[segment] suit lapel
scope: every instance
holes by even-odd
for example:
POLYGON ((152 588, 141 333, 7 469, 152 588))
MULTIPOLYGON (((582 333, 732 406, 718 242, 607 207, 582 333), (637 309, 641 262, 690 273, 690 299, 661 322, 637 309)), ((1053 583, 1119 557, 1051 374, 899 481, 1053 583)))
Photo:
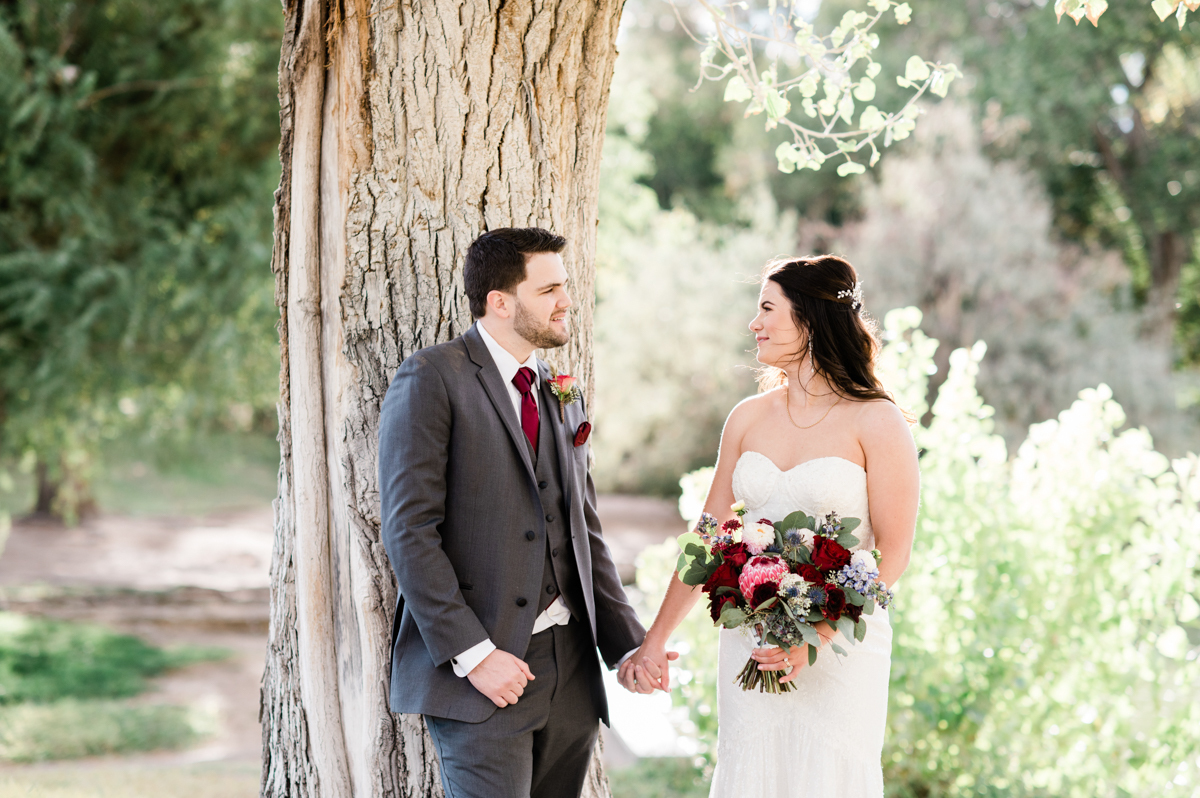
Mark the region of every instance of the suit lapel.
POLYGON ((498 369, 476 328, 474 324, 462 336, 473 362, 480 367, 478 377, 494 408, 501 418, 528 472, 531 479, 536 479, 527 439, 522 430, 506 386, 500 376, 498 369))
POLYGON ((574 470, 571 466, 573 459, 573 440, 569 439, 566 424, 560 419, 559 408, 559 401, 549 386, 551 375, 548 365, 539 360, 540 388, 540 399, 546 408, 557 449, 562 487, 569 514, 573 496, 573 488, 574 470))

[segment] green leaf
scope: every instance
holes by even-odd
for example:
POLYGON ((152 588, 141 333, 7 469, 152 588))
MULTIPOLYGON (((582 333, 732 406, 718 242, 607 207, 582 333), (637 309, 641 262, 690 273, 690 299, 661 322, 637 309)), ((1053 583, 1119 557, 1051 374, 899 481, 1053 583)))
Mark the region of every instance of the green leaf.
POLYGON ((890 4, 890 0, 869 0, 868 5, 878 12, 883 12, 887 10, 890 4))
POLYGON ((718 586, 713 592, 713 596, 719 596, 725 595, 739 592, 737 588, 727 585, 718 586))
POLYGON ((817 623, 824 620, 824 616, 821 614, 820 610, 815 609, 810 612, 805 620, 809 623, 817 623))
POLYGON ((830 35, 831 43, 836 47, 840 47, 845 39, 847 32, 840 26, 834 28, 830 35))
MULTIPOLYGON (((875 106, 870 105, 862 113, 860 119, 860 128, 869 131, 873 131, 883 128, 886 124, 886 120, 875 106)), ((875 93, 872 88, 872 95, 875 93)))
POLYGON ((847 656, 848 652, 836 643, 831 642, 830 645, 831 649, 836 653, 842 656, 847 656))
POLYGON ((854 625, 854 636, 857 641, 861 642, 865 639, 866 629, 866 622, 860 618, 854 625))
POLYGON ((797 553, 797 559, 804 564, 813 564, 812 555, 810 551, 804 546, 799 546, 797 553))
POLYGON ((853 119, 855 111, 855 105, 854 100, 850 92, 846 92, 841 98, 838 105, 838 114, 849 124, 853 124, 853 119))
POLYGON ((916 82, 923 81, 930 77, 931 72, 929 67, 924 60, 918 56, 914 55, 907 60, 905 68, 905 79, 911 82, 916 82))
POLYGON ((811 70, 798 82, 797 89, 803 97, 808 98, 815 96, 820 84, 819 76, 815 70, 811 70))
POLYGON ((721 613, 718 620, 719 624, 728 629, 733 629, 742 625, 746 619, 746 614, 741 609, 734 606, 726 606, 721 613))
POLYGON ((821 642, 819 634, 810 626, 806 624, 802 624, 797 627, 804 640, 810 647, 815 648, 819 647, 821 642))
POLYGON ((846 176, 860 174, 865 172, 865 166, 851 161, 848 161, 838 166, 837 170, 837 174, 844 177, 846 176))
MULTIPOLYGON (((876 87, 874 81, 869 77, 863 77, 853 91, 854 97, 860 101, 866 102, 871 100, 875 97, 876 91, 876 87)), ((878 126, 882 128, 882 117, 878 126)), ((874 111, 878 116, 878 109, 874 111)), ((864 110, 864 116, 868 112, 864 110)), ((869 106, 870 109, 875 107, 869 106)), ((863 127, 867 127, 864 123, 863 127)))
POLYGON ((867 600, 864 596, 857 591, 851 588, 845 588, 844 592, 848 603, 858 606, 864 606, 867 600))
POLYGON ((812 519, 802 511, 796 511, 788 515, 781 521, 775 525, 776 530, 785 532, 806 527, 812 519))
POLYGON ((879 74, 882 68, 880 64, 876 62, 871 62, 866 69, 866 77, 874 79, 879 74))
POLYGON ((854 639, 854 623, 848 616, 841 616, 837 622, 837 628, 847 640, 853 643, 854 639))
POLYGON ((779 91, 772 87, 765 90, 765 95, 764 108, 770 120, 777 120, 785 116, 790 109, 790 103, 779 91))
POLYGON ((779 171, 788 174, 794 172, 799 161, 799 154, 791 142, 782 142, 776 149, 775 154, 778 164, 779 171))
POLYGON ((865 602, 863 606, 863 615, 873 615, 875 608, 875 603, 873 599, 872 599, 865 602))
POLYGON ((908 3, 902 3, 896 7, 894 11, 897 22, 901 25, 907 25, 911 20, 912 10, 908 3))
POLYGON ((734 75, 727 84, 724 94, 724 100, 728 102, 741 102, 751 99, 753 95, 741 75, 734 75))
POLYGON ((859 538, 848 532, 843 532, 836 538, 836 542, 843 547, 847 549, 850 549, 860 543, 859 538))
POLYGON ((842 532, 851 532, 858 528, 861 524, 861 520, 853 517, 847 517, 841 519, 842 532))
POLYGON ((755 608, 755 612, 761 612, 769 609, 777 603, 778 597, 776 596, 769 599, 760 604, 755 608))
POLYGON ((809 644, 808 651, 808 662, 809 666, 815 665, 817 658, 817 647, 809 644))

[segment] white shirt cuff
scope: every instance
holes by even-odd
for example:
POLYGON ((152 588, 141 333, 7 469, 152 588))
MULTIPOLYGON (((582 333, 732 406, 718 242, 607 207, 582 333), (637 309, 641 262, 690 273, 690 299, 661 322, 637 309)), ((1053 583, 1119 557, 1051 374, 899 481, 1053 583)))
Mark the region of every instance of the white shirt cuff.
POLYGON ((618 661, 617 666, 618 669, 634 654, 639 650, 639 647, 631 650, 627 653, 618 661))
POLYGON ((489 638, 473 646, 456 657, 451 659, 454 672, 458 677, 465 677, 489 655, 497 648, 489 638))

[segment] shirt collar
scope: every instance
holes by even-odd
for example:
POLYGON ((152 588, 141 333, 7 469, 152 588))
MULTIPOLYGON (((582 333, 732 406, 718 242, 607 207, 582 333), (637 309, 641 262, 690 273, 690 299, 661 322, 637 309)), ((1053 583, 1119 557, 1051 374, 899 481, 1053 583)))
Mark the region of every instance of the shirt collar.
POLYGON ((476 326, 496 365, 504 382, 509 385, 520 368, 527 367, 533 371, 534 377, 534 386, 538 385, 539 373, 537 359, 535 353, 531 353, 525 362, 521 363, 492 337, 487 330, 482 321, 476 321, 476 326))

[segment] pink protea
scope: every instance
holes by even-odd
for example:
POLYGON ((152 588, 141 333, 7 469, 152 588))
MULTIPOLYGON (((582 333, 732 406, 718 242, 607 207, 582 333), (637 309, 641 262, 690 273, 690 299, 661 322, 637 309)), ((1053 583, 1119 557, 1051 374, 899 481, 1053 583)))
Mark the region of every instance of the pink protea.
POLYGON ((749 597, 753 595, 754 589, 760 585, 768 583, 779 584, 783 577, 789 573, 787 565, 779 557, 757 556, 750 559, 743 568, 739 576, 739 588, 743 596, 749 597))

